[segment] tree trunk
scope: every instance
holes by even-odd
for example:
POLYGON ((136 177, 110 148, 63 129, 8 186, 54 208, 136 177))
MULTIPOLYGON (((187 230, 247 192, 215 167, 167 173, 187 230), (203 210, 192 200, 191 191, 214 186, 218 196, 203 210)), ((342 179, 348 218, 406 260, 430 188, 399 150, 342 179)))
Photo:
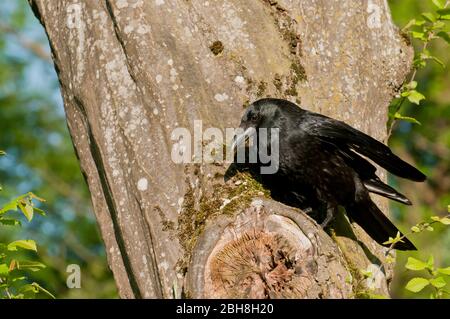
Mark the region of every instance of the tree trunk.
MULTIPOLYGON (((245 105, 261 97, 280 97, 299 103, 304 107, 344 121, 380 140, 385 139, 388 104, 409 72, 413 53, 411 47, 392 22, 386 0, 334 0, 330 1, 308 0, 208 0, 116 0, 94 1, 60 0, 30 0, 31 6, 47 32, 60 82, 69 128, 80 164, 90 189, 95 212, 105 244, 108 258, 121 298, 233 297, 278 298, 346 298, 362 296, 371 288, 373 293, 387 295, 393 267, 385 263, 385 250, 342 215, 332 225, 333 231, 328 235, 311 219, 299 210, 273 201, 257 182, 242 173, 225 183, 223 177, 227 164, 213 163, 176 164, 171 158, 173 129, 183 127, 194 133, 194 120, 203 120, 203 129, 237 127, 245 105), (365 269, 374 275, 368 279, 360 273, 365 269)), ((386 202, 377 202, 387 212, 386 202)))

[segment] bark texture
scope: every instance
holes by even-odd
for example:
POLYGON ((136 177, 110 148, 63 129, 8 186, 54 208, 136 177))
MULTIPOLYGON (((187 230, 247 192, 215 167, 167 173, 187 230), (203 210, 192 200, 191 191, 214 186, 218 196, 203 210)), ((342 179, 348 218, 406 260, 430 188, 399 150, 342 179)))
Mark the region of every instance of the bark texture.
MULTIPOLYGON (((226 166, 218 164, 176 164, 170 159, 173 142, 170 135, 175 127, 185 127, 193 132, 193 120, 203 120, 203 127, 237 127, 245 105, 260 97, 280 97, 300 103, 305 108, 343 120, 381 140, 386 136, 387 105, 409 71, 413 52, 392 22, 386 0, 278 0, 147 0, 114 0, 92 1, 68 0, 28 0, 47 32, 60 82, 70 131, 79 160, 91 192, 93 205, 120 294, 122 298, 227 297, 287 298, 291 297, 324 298, 357 297, 371 285, 376 293, 386 294, 392 270, 384 264, 384 250, 342 216, 334 222, 332 235, 327 234, 302 212, 273 201, 259 185, 243 174, 226 183, 222 179, 226 166), (359 270, 374 271, 372 280, 364 280, 359 270)), ((378 202, 386 212, 385 202, 378 202)))

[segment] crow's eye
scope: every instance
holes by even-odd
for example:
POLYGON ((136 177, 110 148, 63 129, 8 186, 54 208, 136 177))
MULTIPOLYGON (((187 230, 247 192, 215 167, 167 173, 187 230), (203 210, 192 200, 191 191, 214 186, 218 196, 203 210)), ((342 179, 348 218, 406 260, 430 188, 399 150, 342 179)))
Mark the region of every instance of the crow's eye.
POLYGON ((256 121, 258 118, 258 114, 253 112, 250 112, 248 115, 248 120, 252 121, 256 121))

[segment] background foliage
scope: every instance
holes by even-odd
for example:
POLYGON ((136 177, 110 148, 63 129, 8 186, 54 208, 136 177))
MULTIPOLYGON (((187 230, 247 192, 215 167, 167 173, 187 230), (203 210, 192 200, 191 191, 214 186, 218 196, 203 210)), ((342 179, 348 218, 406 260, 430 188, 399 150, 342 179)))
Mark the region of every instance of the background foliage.
MULTIPOLYGON (((23 232, 40 244, 39 256, 47 268, 34 274, 31 280, 41 283, 58 298, 96 298, 117 297, 114 281, 107 265, 104 250, 93 215, 88 192, 77 162, 66 126, 56 75, 50 60, 47 40, 42 28, 32 14, 26 0, 2 0, 0 4, 0 145, 9 155, 0 159, 0 181, 7 186, 0 196, 0 207, 20 194, 32 191, 47 200, 44 207, 49 216, 43 219, 35 219, 24 227, 23 232), (73 263, 81 265, 82 275, 82 289, 67 289, 66 284, 66 266, 73 263)), ((390 140, 390 144, 398 154, 415 164, 429 176, 429 182, 422 184, 411 184, 391 177, 390 182, 411 198, 415 205, 410 208, 392 203, 392 214, 404 231, 420 221, 435 215, 445 215, 450 198, 450 73, 437 64, 431 64, 418 72, 416 79, 418 83, 417 91, 427 97, 418 106, 405 101, 401 115, 415 117, 422 125, 400 121, 390 140)), ((414 294, 404 289, 408 280, 417 275, 417 271, 406 270, 405 265, 408 257, 426 261, 433 254, 435 267, 450 266, 450 229, 437 226, 434 232, 412 238, 420 249, 417 253, 400 253, 392 289, 393 297, 428 297, 429 292, 414 294)), ((433 10, 432 0, 389 0, 393 17, 399 27, 405 26, 411 19, 433 10)), ((450 66, 450 55, 444 43, 437 42, 428 47, 445 65, 450 66)), ((22 235, 13 230, 0 233, 0 242, 10 242, 22 235)))
POLYGON ((47 40, 43 30, 29 8, 27 1, 3 0, 0 4, 0 147, 8 154, 0 159, 0 177, 4 190, 0 195, 0 207, 12 199, 31 190, 47 200, 43 206, 48 214, 46 218, 37 218, 24 226, 21 234, 15 229, 0 232, 0 242, 10 242, 17 238, 27 237, 35 239, 39 244, 40 261, 47 265, 47 269, 31 274, 31 281, 37 281, 59 298, 94 298, 117 297, 114 281, 107 265, 104 250, 93 214, 87 188, 80 171, 67 129, 56 75, 50 59, 47 40), (81 289, 68 289, 66 285, 66 267, 70 264, 80 264, 82 274, 81 289))
MULTIPOLYGON (((407 229, 421 220, 428 219, 434 215, 444 216, 447 211, 447 206, 450 202, 450 71, 450 61, 449 46, 443 41, 434 41, 429 48, 430 52, 441 60, 446 67, 442 67, 437 63, 429 63, 426 68, 419 70, 416 77, 418 84, 417 90, 427 97, 418 106, 407 101, 404 105, 402 114, 416 118, 422 125, 405 122, 400 122, 390 140, 390 144, 398 154, 415 164, 428 176, 428 182, 420 184, 413 184, 391 177, 390 182, 406 193, 415 205, 410 207, 392 204, 392 215, 404 225, 403 229, 407 229)), ((435 226, 435 231, 413 237, 419 248, 419 252, 411 253, 398 253, 397 271, 393 284, 393 297, 428 297, 429 291, 425 290, 417 295, 402 289, 410 278, 417 276, 416 272, 405 270, 404 266, 408 257, 427 261, 432 254, 434 258, 434 264, 438 267, 445 267, 450 265, 450 227, 435 226)), ((423 19, 420 13, 436 11, 432 0, 391 0, 389 2, 394 20, 399 27, 403 27, 413 18, 423 19)), ((412 40, 417 52, 421 50, 421 41, 412 40)))

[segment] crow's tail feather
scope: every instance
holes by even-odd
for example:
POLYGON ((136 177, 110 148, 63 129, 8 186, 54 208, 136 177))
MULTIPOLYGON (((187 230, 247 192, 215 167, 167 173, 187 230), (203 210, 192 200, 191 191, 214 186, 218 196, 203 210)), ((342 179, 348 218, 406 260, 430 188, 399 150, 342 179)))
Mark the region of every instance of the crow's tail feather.
POLYGON ((411 201, 406 197, 402 194, 396 191, 395 189, 388 185, 382 182, 380 179, 376 178, 372 178, 372 179, 363 181, 364 185, 369 192, 377 194, 382 196, 396 201, 406 205, 412 205, 411 201))
MULTIPOLYGON (((347 215, 365 230, 368 235, 381 245, 388 247, 391 245, 382 244, 387 241, 388 241, 389 237, 395 238, 399 231, 396 227, 371 200, 370 198, 366 198, 365 200, 356 202, 350 206, 346 206, 347 215)), ((413 243, 405 237, 402 241, 395 244, 393 248, 399 250, 417 250, 413 243)))

